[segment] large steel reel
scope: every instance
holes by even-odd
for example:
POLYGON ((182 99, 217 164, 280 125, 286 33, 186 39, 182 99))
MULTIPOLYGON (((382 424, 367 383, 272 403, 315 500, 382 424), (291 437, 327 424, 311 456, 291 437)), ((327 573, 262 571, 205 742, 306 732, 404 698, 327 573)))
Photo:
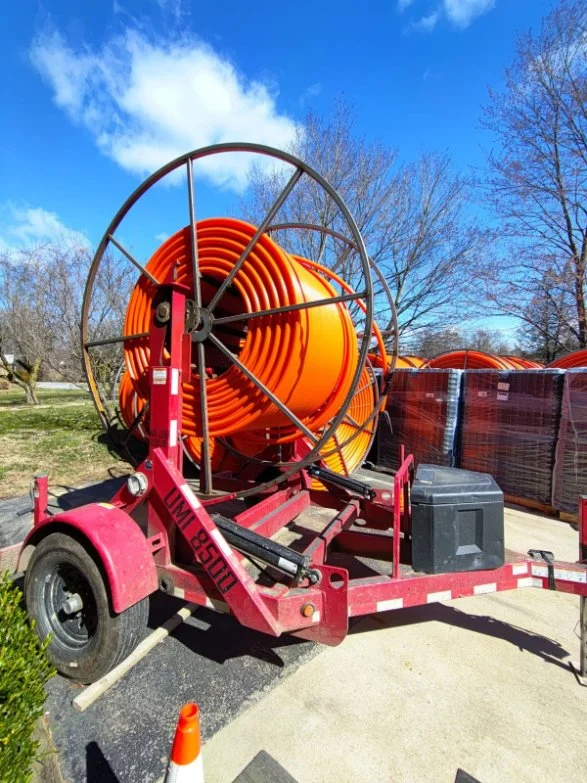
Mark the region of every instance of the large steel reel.
MULTIPOLYGON (((145 333, 126 335, 121 334, 93 339, 89 317, 94 286, 104 254, 114 249, 155 285, 161 284, 132 254, 115 235, 124 219, 143 195, 168 175, 184 169, 187 183, 186 222, 190 229, 192 275, 194 281, 193 300, 196 310, 204 318, 211 316, 212 325, 203 338, 193 342, 193 357, 199 384, 202 430, 200 485, 201 492, 210 493, 214 488, 211 460, 208 446, 209 438, 205 359, 205 343, 210 342, 297 427, 309 443, 310 449, 304 457, 280 466, 280 470, 269 480, 238 493, 242 497, 252 495, 283 481, 316 459, 339 425, 344 420, 353 397, 357 391, 363 370, 368 363, 368 354, 373 332, 373 288, 371 276, 372 265, 355 221, 338 193, 323 177, 304 162, 291 154, 261 145, 242 143, 213 145, 190 152, 169 163, 144 181, 120 208, 103 235, 90 268, 83 303, 81 333, 84 367, 90 391, 104 426, 111 429, 117 417, 101 386, 92 359, 92 353, 104 346, 112 346, 145 337, 145 333), (362 331, 358 337, 358 354, 356 368, 349 389, 339 410, 319 434, 309 431, 292 411, 279 399, 219 340, 214 331, 214 324, 229 320, 220 318, 214 321, 214 312, 224 293, 247 261, 249 255, 263 234, 280 229, 277 218, 280 209, 300 179, 305 176, 314 181, 336 205, 349 235, 301 223, 298 228, 324 230, 346 242, 357 258, 356 266, 361 281, 360 290, 353 290, 322 301, 314 301, 256 312, 243 312, 240 316, 241 322, 260 317, 280 316, 283 312, 330 305, 337 303, 360 304, 362 331), (251 153, 275 159, 291 167, 293 172, 238 260, 208 302, 203 303, 200 279, 194 191, 194 165, 203 158, 227 153, 251 153)), ((374 429, 378 410, 378 405, 369 421, 374 429)), ((393 299, 389 296, 390 310, 394 317, 393 299)))

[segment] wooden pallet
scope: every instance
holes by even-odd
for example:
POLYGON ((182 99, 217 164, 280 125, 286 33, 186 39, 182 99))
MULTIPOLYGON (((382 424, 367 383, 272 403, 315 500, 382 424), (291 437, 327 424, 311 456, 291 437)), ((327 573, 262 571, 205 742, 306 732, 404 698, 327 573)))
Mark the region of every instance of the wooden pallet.
POLYGON ((504 499, 506 503, 517 505, 555 517, 557 516, 556 510, 551 506, 547 504, 543 504, 534 500, 505 494, 504 499))
POLYGON ((558 514, 559 519, 562 521, 573 524, 578 524, 578 513, 572 513, 561 511, 559 511, 558 514))

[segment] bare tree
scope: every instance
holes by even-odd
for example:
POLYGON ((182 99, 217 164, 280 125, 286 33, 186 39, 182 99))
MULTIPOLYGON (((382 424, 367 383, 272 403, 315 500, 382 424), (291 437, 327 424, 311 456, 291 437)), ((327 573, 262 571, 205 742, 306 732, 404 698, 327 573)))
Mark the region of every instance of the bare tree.
POLYGON ((559 356, 578 348, 577 336, 572 333, 567 324, 568 314, 573 311, 573 297, 566 287, 560 288, 548 269, 528 305, 528 313, 519 330, 519 335, 524 353, 547 364, 559 356))
MULTIPOLYGON (((466 223, 463 212, 468 191, 466 180, 453 173, 448 156, 431 154, 412 164, 400 164, 395 150, 378 141, 372 141, 355 133, 352 109, 341 99, 328 118, 309 113, 292 151, 320 172, 339 192, 356 221, 372 260, 378 264, 390 286, 398 314, 400 333, 413 336, 417 330, 427 327, 441 328, 465 317, 462 293, 468 263, 484 241, 483 234, 466 223)), ((310 223, 349 235, 333 200, 308 177, 298 183, 277 217, 277 222, 310 223)), ((337 271, 355 288, 359 287, 357 258, 346 245, 317 232, 296 232, 278 236, 286 248, 337 271)), ((282 171, 256 171, 245 206, 253 222, 257 222, 264 216, 285 184, 282 171)), ((378 320, 391 327, 389 311, 381 288, 375 279, 375 307, 378 320)))
POLYGON ((4 346, 3 326, 0 322, 0 368, 3 371, 1 377, 18 386, 24 390, 26 400, 27 404, 38 404, 38 400, 35 389, 41 362, 40 358, 36 357, 31 364, 19 357, 14 357, 13 361, 9 362, 4 346))
MULTIPOLYGON (((38 248, 0 256, 0 335, 3 348, 1 363, 8 370, 6 355, 9 347, 20 359, 23 367, 11 378, 24 388, 29 402, 37 403, 34 387, 38 376, 43 373, 75 383, 80 383, 83 377, 80 335, 81 306, 85 282, 91 258, 87 248, 44 245, 38 248)), ((105 256, 96 280, 89 316, 91 338, 97 340, 120 334, 132 281, 136 274, 131 267, 105 256)), ((94 353, 95 371, 103 382, 111 382, 121 362, 120 345, 102 347, 94 353)))
POLYGON ((509 354, 512 349, 502 331, 498 329, 478 329, 469 336, 463 344, 467 348, 473 349, 496 355, 509 354))
POLYGON ((441 329, 425 328, 419 331, 415 339, 402 347, 402 352, 413 354, 429 359, 445 352, 459 349, 463 347, 465 341, 463 335, 459 330, 452 328, 441 329))
POLYGON ((496 147, 489 157, 490 174, 488 192, 496 212, 503 222, 502 253, 492 262, 484 258, 476 279, 483 283, 486 300, 492 310, 519 317, 528 329, 544 333, 546 306, 549 341, 555 333, 570 335, 581 348, 587 346, 587 315, 585 295, 587 255, 587 5, 575 0, 563 0, 544 20, 538 34, 530 32, 520 37, 514 62, 505 75, 505 88, 500 92, 491 91, 484 118, 485 126, 495 133, 496 147), (553 318, 558 321, 553 331, 553 318))
POLYGON ((507 354, 512 351, 502 330, 479 329, 471 333, 467 333, 459 329, 449 328, 439 330, 427 328, 420 331, 415 340, 404 346, 405 352, 411 352, 426 358, 432 358, 442 353, 463 349, 472 349, 494 354, 507 354))

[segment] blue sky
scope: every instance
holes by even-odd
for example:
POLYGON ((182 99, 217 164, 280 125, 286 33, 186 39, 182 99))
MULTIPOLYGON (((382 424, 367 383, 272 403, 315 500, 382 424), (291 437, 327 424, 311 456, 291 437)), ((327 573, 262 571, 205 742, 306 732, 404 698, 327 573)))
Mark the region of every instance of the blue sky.
MULTIPOLYGON (((492 142, 477 126, 488 85, 499 87, 505 66, 512 60, 517 33, 537 25, 553 4, 548 0, 394 0, 353 4, 345 0, 295 3, 189 2, 178 0, 22 0, 5 5, 0 33, 0 106, 0 247, 20 247, 66 235, 94 246, 119 205, 149 172, 186 149, 225 140, 261 141, 276 146, 286 145, 308 108, 326 112, 340 93, 356 106, 358 130, 398 148, 402 159, 410 159, 427 150, 448 150, 459 168, 483 165, 483 148, 492 142)), ((127 231, 129 243, 147 253, 157 236, 185 225, 183 189, 171 187, 154 195, 127 231)), ((238 198, 246 184, 246 163, 228 160, 200 173, 198 181, 198 215, 212 214, 238 198)))

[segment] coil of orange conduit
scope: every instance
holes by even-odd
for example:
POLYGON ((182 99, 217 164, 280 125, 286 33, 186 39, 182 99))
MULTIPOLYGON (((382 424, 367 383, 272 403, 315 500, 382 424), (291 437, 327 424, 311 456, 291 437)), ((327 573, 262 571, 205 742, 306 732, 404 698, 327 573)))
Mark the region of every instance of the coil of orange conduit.
POLYGON ((570 369, 574 368, 587 367, 587 349, 579 349, 555 360, 548 365, 548 368, 557 369, 570 369))
POLYGON ((411 363, 412 367, 419 368, 425 366, 428 361, 428 359, 421 357, 413 355, 404 355, 402 358, 407 362, 411 363))
POLYGON ((542 363, 532 360, 514 356, 509 355, 505 355, 504 358, 514 365, 515 369, 542 369, 545 367, 542 363))
MULTIPOLYGON (((342 302, 249 320, 242 329, 216 328, 216 335, 264 385, 276 396, 312 431, 316 431, 334 417, 348 392, 356 367, 358 349, 356 336, 348 310, 342 302)), ((332 297, 337 293, 324 278, 293 259, 264 234, 256 244, 217 307, 217 316, 251 312, 332 297)), ((206 364, 213 372, 207 383, 209 430, 211 438, 270 427, 279 429, 275 442, 285 441, 300 437, 300 433, 286 416, 236 367, 206 345, 206 364)), ((196 225, 204 307, 230 271, 255 233, 255 227, 240 220, 215 218, 201 221, 196 225)), ((156 278, 163 281, 174 268, 177 281, 192 288, 189 225, 169 238, 153 255, 146 268, 156 278)), ((131 293, 123 334, 148 332, 156 287, 143 275, 131 293)), ((148 337, 124 343, 125 359, 133 387, 143 399, 148 395, 147 374, 150 359, 148 337)), ((195 377, 183 385, 183 434, 197 438, 201 430, 198 381, 195 377)))
MULTIPOLYGON (((148 433, 148 414, 141 420, 136 423, 136 418, 143 409, 145 402, 133 387, 130 377, 125 371, 121 380, 119 391, 119 398, 120 416, 127 429, 139 439, 145 441, 148 433)), ((210 439, 210 450, 211 464, 214 472, 229 471, 237 470, 242 464, 216 439, 210 439)), ((198 464, 201 458, 201 439, 194 436, 186 436, 183 441, 186 450, 193 461, 198 464)))
MULTIPOLYGON (((374 367, 387 370, 390 366, 393 358, 393 354, 385 354, 385 362, 383 358, 383 354, 377 353, 369 353, 368 357, 374 367)), ((398 356, 396 358, 395 369, 405 369, 414 368, 419 366, 412 362, 412 357, 398 356)))
MULTIPOLYGON (((363 462, 369 450, 377 423, 378 411, 374 414, 377 403, 375 392, 376 379, 372 369, 367 365, 363 368, 357 390, 352 399, 346 415, 333 434, 320 451, 320 455, 327 467, 335 472, 348 476, 363 462)), ((339 276, 327 268, 315 262, 295 255, 294 258, 308 268, 327 276, 331 282, 337 283, 345 293, 354 293, 353 289, 339 276)), ((373 322, 373 333, 380 356, 385 353, 384 340, 378 325, 373 322)), ((313 479, 312 488, 321 490, 326 488, 320 481, 313 479)), ((364 303, 357 301, 359 308, 365 313, 364 303)))
MULTIPOLYGON (((320 456, 325 465, 331 470, 343 475, 349 475, 362 464, 370 447, 376 422, 373 413, 376 404, 374 387, 375 379, 371 368, 365 367, 360 377, 359 387, 352 399, 347 412, 348 421, 342 421, 320 451, 320 456)), ((291 452, 282 453, 281 446, 273 442, 271 430, 265 432, 245 432, 234 436, 231 441, 237 451, 250 457, 261 458, 275 463, 292 458, 291 452)), ((311 488, 315 490, 325 490, 325 486, 318 479, 312 479, 311 488)))
POLYGON ((457 350, 442 354, 428 361, 424 367, 434 369, 496 369, 500 370, 515 369, 512 363, 505 358, 479 351, 473 350, 457 350))
MULTIPOLYGON (((366 367, 362 371, 357 390, 351 401, 346 417, 348 421, 341 422, 331 437, 320 451, 320 456, 328 468, 339 473, 349 475, 362 463, 370 447, 376 424, 376 416, 374 412, 376 405, 375 387, 376 379, 372 370, 366 367)), ((264 430, 241 433, 231 439, 234 446, 239 452, 250 457, 262 457, 274 462, 281 462, 284 458, 275 445, 278 441, 272 428, 264 430)), ((335 273, 320 264, 298 256, 291 257, 311 271, 325 275, 340 286, 345 293, 354 293, 353 289, 335 273)), ((384 353, 383 338, 378 326, 374 323, 373 332, 379 352, 384 353)), ((311 487, 315 489, 324 489, 324 484, 314 479, 311 487)), ((364 312, 365 308, 362 302, 358 301, 358 306, 364 312)))
MULTIPOLYGON (((372 371, 365 367, 360 378, 357 391, 351 401, 347 414, 348 423, 343 421, 320 451, 320 455, 327 467, 336 472, 348 475, 362 463, 369 449, 376 424, 376 418, 373 414, 376 404, 374 384, 376 380, 372 371)), ((268 460, 275 463, 291 459, 291 452, 284 453, 277 444, 280 439, 283 444, 284 439, 275 438, 275 428, 268 428, 264 430, 239 433, 230 439, 237 452, 245 456, 268 460)), ((340 285, 345 293, 354 293, 353 289, 335 273, 315 262, 295 255, 291 257, 310 270, 327 276, 333 281, 340 285)), ((379 352, 384 350, 383 338, 378 326, 374 323, 373 330, 379 352)), ((325 489, 324 484, 313 478, 312 489, 325 489)), ((195 461, 199 461, 199 451, 195 456, 185 441, 188 451, 195 461)), ((358 300, 359 309, 365 310, 364 304, 358 300)))

